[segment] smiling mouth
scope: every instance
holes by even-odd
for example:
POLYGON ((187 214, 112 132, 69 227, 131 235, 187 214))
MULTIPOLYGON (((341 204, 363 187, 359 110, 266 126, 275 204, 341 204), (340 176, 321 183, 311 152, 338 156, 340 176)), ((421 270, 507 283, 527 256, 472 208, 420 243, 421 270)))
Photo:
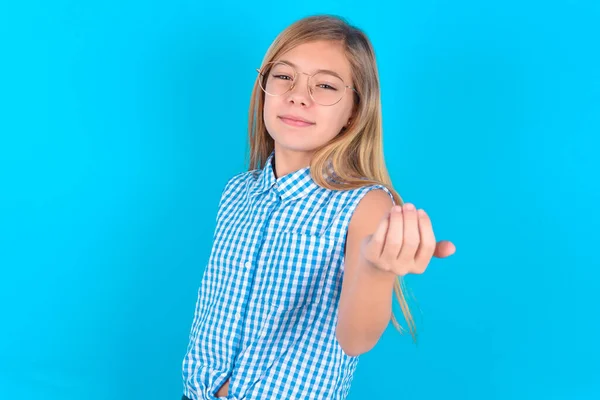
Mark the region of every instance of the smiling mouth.
POLYGON ((288 125, 298 127, 306 127, 314 125, 314 123, 298 120, 292 118, 286 117, 279 117, 282 121, 288 125))

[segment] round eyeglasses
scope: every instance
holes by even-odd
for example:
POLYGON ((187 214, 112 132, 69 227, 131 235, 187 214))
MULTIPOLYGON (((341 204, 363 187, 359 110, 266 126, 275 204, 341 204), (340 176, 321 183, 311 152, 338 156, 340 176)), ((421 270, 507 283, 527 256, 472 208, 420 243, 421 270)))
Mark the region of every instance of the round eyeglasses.
MULTIPOLYGON (((345 94, 347 89, 352 89, 358 96, 358 93, 355 88, 345 84, 341 77, 332 71, 320 70, 312 75, 302 72, 308 76, 307 87, 309 94, 315 103, 325 106, 330 106, 339 102, 345 94)), ((292 90, 298 80, 298 71, 291 65, 282 61, 274 61, 266 64, 260 69, 256 69, 259 74, 259 84, 262 90, 267 94, 273 96, 280 96, 292 90)))

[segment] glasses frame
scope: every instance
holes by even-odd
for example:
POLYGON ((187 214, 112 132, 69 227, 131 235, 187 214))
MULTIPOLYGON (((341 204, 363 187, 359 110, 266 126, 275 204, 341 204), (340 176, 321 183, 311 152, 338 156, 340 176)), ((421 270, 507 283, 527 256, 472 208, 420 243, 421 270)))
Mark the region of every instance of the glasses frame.
MULTIPOLYGON (((291 65, 283 61, 272 61, 267 63, 261 68, 255 68, 261 78, 259 78, 259 86, 265 94, 275 97, 282 96, 294 89, 296 85, 299 71, 291 65), (265 74, 260 70, 265 70, 266 67, 274 65, 275 64, 283 64, 291 68, 294 72, 293 82, 288 90, 281 94, 275 95, 267 92, 265 88, 263 88, 262 81, 265 77, 265 74)), ((312 100, 317 104, 324 106, 332 106, 338 103, 342 100, 346 93, 348 88, 349 89, 353 90, 360 99, 360 95, 356 89, 350 85, 346 85, 345 81, 340 77, 338 77, 344 85, 344 92, 337 101, 331 104, 324 104, 320 103, 314 99, 312 91, 309 84, 311 78, 322 71, 318 71, 313 74, 309 74, 305 72, 299 72, 308 76, 307 83, 307 90, 312 100)), ((268 70, 270 71, 270 67, 268 70)))

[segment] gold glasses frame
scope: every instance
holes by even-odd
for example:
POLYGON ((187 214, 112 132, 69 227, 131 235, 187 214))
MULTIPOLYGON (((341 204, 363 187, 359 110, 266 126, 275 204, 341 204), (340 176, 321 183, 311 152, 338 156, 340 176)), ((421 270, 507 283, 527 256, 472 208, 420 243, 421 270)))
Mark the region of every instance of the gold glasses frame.
MULTIPOLYGON (((319 70, 312 74, 309 74, 305 72, 299 72, 301 73, 308 76, 307 83, 307 90, 312 100, 316 103, 323 106, 333 106, 341 101, 345 95, 348 89, 353 90, 360 99, 360 96, 356 88, 346 84, 342 78, 337 73, 330 71, 319 70), (326 72, 334 75, 342 81, 344 86, 344 93, 342 93, 339 100, 331 104, 324 104, 320 103, 314 99, 312 89, 311 91, 310 82, 312 77, 321 72, 326 72)), ((276 97, 284 95, 294 89, 295 86, 298 81, 298 71, 296 67, 288 62, 282 61, 272 61, 267 63, 261 68, 255 68, 259 75, 259 85, 265 94, 276 97), (275 95, 267 92, 263 85, 263 79, 265 79, 265 73, 260 71, 269 71, 273 64, 283 64, 290 67, 295 72, 289 89, 283 93, 275 95)), ((265 86, 266 82, 264 82, 265 86)))

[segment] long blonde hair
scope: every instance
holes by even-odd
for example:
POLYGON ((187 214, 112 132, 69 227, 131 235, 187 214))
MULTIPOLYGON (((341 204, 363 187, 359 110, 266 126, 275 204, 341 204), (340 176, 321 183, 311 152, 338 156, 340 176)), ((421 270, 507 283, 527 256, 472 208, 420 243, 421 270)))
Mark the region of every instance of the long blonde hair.
MULTIPOLYGON (((315 150, 310 163, 311 178, 320 186, 332 190, 350 190, 373 184, 382 184, 392 192, 396 205, 403 205, 402 197, 393 189, 384 159, 382 137, 382 123, 379 76, 372 44, 364 32, 357 28, 348 24, 344 18, 331 15, 316 15, 304 18, 293 23, 278 35, 266 52, 261 67, 277 58, 289 50, 303 43, 321 40, 339 42, 343 44, 346 56, 350 63, 353 77, 353 84, 359 94, 355 99, 354 112, 350 124, 328 143, 315 150), (336 182, 325 179, 327 168, 332 168, 336 176, 336 182)), ((274 141, 268 133, 263 119, 264 93, 260 87, 257 79, 253 87, 249 111, 249 135, 250 153, 249 170, 261 169, 270 153, 274 150, 274 141)), ((394 291, 415 343, 417 339, 415 325, 406 301, 404 280, 399 276, 394 285, 394 291)), ((391 320, 398 331, 402 334, 405 330, 392 312, 391 320)))

